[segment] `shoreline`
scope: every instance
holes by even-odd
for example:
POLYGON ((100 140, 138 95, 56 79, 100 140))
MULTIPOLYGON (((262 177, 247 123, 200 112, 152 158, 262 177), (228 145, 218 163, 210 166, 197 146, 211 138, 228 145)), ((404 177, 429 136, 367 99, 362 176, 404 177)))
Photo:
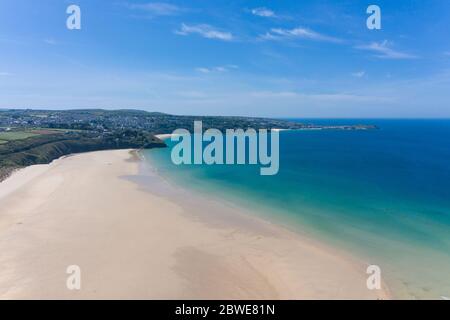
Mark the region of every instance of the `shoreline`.
MULTIPOLYGON (((291 235, 298 240, 303 241, 331 254, 336 255, 346 260, 354 266, 363 267, 364 271, 370 265, 367 261, 367 257, 365 258, 350 251, 342 247, 328 245, 325 240, 320 239, 317 235, 310 233, 305 229, 298 229, 284 223, 283 218, 276 219, 271 209, 265 212, 267 215, 269 211, 271 216, 262 215, 254 210, 258 210, 238 202, 235 198, 233 200, 207 193, 203 190, 197 189, 192 190, 178 184, 176 179, 167 177, 160 173, 153 163, 141 151, 137 152, 140 154, 141 165, 140 174, 144 176, 152 176, 156 175, 160 179, 158 187, 162 184, 169 186, 172 191, 170 195, 173 201, 179 199, 183 200, 178 204, 186 206, 186 199, 191 198, 195 198, 194 202, 207 202, 213 205, 216 209, 225 208, 230 210, 235 217, 238 216, 251 223, 266 225, 271 227, 282 233, 291 235)), ((382 278, 382 285, 381 293, 382 299, 395 299, 385 280, 382 278)), ((152 186, 142 180, 136 182, 147 188, 152 192, 157 192, 156 186, 152 186)), ((169 133, 165 139, 171 139, 169 133)), ((200 219, 205 217, 197 217, 195 218, 200 219)))
POLYGON ((0 299, 24 298, 95 299, 184 299, 390 299, 388 290, 370 291, 365 288, 366 275, 364 266, 338 254, 334 250, 266 221, 248 215, 239 209, 204 199, 199 195, 184 197, 190 191, 172 187, 152 168, 143 173, 141 169, 143 161, 137 161, 136 151, 133 159, 129 149, 78 154, 57 160, 48 165, 33 166, 17 171, 0 185, 0 299), (79 264, 83 273, 82 291, 70 291, 65 286, 66 276, 65 267, 73 264, 79 264))

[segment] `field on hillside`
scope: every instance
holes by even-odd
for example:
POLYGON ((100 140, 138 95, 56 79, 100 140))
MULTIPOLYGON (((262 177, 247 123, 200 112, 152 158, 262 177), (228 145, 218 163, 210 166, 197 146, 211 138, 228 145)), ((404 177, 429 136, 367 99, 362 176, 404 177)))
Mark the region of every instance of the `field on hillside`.
POLYGON ((10 131, 0 132, 0 144, 4 144, 11 141, 21 140, 41 135, 56 134, 60 133, 62 132, 58 130, 38 129, 34 129, 30 130, 24 130, 10 131))
POLYGON ((34 136, 38 134, 36 134, 31 132, 21 131, 11 131, 9 132, 0 132, 0 140, 3 141, 8 141, 25 139, 34 136))

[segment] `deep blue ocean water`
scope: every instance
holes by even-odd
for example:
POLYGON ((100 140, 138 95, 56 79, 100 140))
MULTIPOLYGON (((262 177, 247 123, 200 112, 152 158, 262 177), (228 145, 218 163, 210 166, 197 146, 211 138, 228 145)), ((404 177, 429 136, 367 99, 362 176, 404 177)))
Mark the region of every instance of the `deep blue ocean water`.
POLYGON ((175 166, 170 159, 170 148, 145 151, 146 155, 162 174, 177 183, 211 196, 219 197, 245 207, 254 209, 257 214, 290 228, 320 239, 324 242, 350 251, 367 262, 381 266, 382 276, 396 298, 437 298, 450 296, 450 120, 366 120, 342 119, 338 120, 296 119, 297 121, 324 124, 376 124, 380 129, 367 131, 280 131, 280 172, 274 176, 259 176, 259 166, 217 165, 189 165, 175 166))

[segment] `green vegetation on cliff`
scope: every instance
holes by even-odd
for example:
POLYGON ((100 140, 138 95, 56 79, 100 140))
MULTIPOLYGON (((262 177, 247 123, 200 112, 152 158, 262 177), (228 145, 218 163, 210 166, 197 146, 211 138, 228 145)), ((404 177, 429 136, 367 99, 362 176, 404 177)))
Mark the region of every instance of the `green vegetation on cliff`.
POLYGON ((74 153, 78 153, 92 151, 133 148, 131 149, 162 147, 166 146, 164 143, 153 135, 145 132, 133 130, 118 130, 111 133, 81 132, 67 131, 48 131, 44 134, 35 133, 29 137, 23 132, 14 132, 17 136, 21 135, 27 138, 11 140, 6 143, 0 144, 0 181, 7 177, 14 169, 30 165, 39 164, 46 164, 62 156, 74 153))

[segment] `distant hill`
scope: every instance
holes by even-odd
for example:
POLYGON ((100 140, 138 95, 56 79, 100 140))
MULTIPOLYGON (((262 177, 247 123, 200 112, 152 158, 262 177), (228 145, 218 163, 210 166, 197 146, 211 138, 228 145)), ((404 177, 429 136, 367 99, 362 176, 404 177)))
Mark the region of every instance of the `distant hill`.
POLYGON ((114 110, 92 109, 68 110, 4 110, 0 111, 0 127, 10 126, 54 128, 99 131, 104 131, 122 129, 127 129, 144 130, 153 134, 170 133, 177 129, 184 128, 192 132, 194 120, 202 120, 204 129, 213 128, 221 130, 237 128, 271 129, 275 128, 282 129, 366 129, 374 128, 371 126, 325 126, 310 124, 304 124, 291 121, 276 119, 253 117, 227 116, 195 116, 173 115, 157 112, 150 112, 139 110, 114 110))

